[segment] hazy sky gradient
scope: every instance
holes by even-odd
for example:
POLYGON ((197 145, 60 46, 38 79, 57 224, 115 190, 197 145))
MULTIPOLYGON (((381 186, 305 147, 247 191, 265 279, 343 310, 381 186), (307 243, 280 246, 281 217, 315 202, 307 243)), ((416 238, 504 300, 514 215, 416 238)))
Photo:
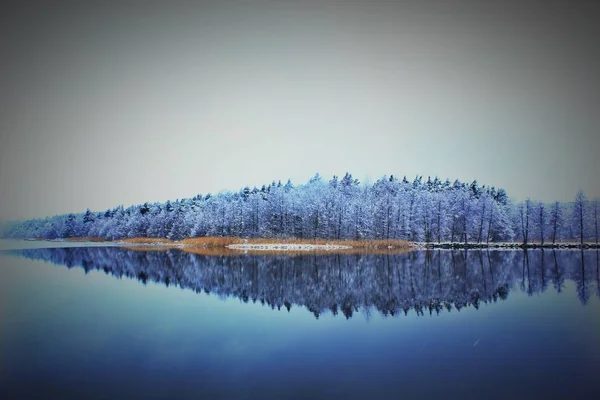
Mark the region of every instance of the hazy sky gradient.
POLYGON ((317 172, 328 179, 348 171, 360 179, 373 181, 383 175, 430 175, 504 187, 514 199, 570 200, 579 188, 592 197, 600 196, 598 142, 600 123, 600 50, 597 24, 600 14, 594 2, 455 2, 441 1, 306 1, 171 3, 161 6, 140 2, 123 5, 48 6, 6 7, 0 14, 0 219, 24 218, 166 200, 288 179, 301 184, 317 172))

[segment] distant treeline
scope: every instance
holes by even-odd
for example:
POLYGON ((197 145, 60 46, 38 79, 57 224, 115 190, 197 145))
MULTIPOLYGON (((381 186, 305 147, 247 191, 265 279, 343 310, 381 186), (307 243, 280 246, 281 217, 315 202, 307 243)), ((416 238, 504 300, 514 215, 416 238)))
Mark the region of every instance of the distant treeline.
POLYGON ((130 237, 148 237, 180 240, 187 237, 222 236, 277 238, 283 237, 337 239, 403 239, 419 242, 474 242, 481 243, 511 241, 526 243, 533 241, 557 242, 569 240, 598 242, 598 200, 589 201, 582 191, 577 193, 572 202, 541 203, 528 200, 516 204, 512 203, 504 189, 464 182, 417 177, 411 181, 386 175, 372 184, 362 184, 347 172, 340 180, 336 175, 329 181, 323 179, 317 174, 305 184, 295 185, 289 180, 284 184, 277 182, 257 188, 246 187, 239 191, 200 195, 190 198, 162 203, 146 203, 125 208, 120 206, 100 212, 87 211, 83 213, 62 215, 13 223, 4 232, 4 238, 40 238, 99 237, 111 240, 130 237))

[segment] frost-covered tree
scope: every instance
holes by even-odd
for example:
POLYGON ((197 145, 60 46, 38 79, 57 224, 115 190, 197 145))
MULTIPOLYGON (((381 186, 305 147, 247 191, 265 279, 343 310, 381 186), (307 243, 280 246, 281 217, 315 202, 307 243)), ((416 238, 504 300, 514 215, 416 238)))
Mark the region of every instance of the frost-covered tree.
POLYGON ((532 203, 530 199, 527 199, 524 204, 519 204, 518 209, 518 216, 520 224, 521 230, 521 235, 524 245, 527 245, 528 243, 530 233, 532 210, 532 203))
POLYGON ((537 226, 539 234, 539 239, 542 246, 545 238, 544 236, 546 223, 546 210, 545 206, 542 202, 538 202, 536 206, 535 213, 535 225, 537 226))
POLYGON ((584 242, 585 232, 585 224, 584 217, 586 212, 587 204, 587 199, 583 191, 580 191, 576 194, 573 205, 572 218, 572 222, 576 227, 579 237, 581 246, 584 242))
POLYGON ((593 216, 594 230, 594 236, 596 245, 598 245, 599 238, 598 221, 598 216, 600 204, 599 205, 600 201, 596 198, 592 203, 593 216))
POLYGON ((561 204, 558 201, 554 203, 550 212, 550 225, 552 237, 552 243, 555 244, 558 237, 560 237, 560 231, 563 225, 563 213, 561 204))
POLYGON ((516 237, 526 244, 532 239, 546 240, 551 238, 553 243, 559 240, 597 236, 597 201, 589 206, 582 192, 572 203, 547 205, 527 200, 522 203, 513 204, 503 189, 482 185, 475 181, 468 183, 418 176, 411 181, 405 177, 400 180, 393 176, 384 176, 373 183, 361 183, 347 172, 342 178, 334 177, 326 182, 318 173, 305 184, 293 185, 289 179, 285 185, 279 181, 253 188, 246 187, 236 192, 228 191, 161 203, 145 203, 125 208, 121 206, 101 212, 93 212, 88 209, 84 213, 60 215, 10 224, 4 231, 7 237, 36 237, 49 239, 62 237, 87 236, 115 239, 127 237, 165 237, 178 240, 188 237, 211 236, 323 238, 340 239, 403 239, 428 242, 495 242, 512 240, 516 237))

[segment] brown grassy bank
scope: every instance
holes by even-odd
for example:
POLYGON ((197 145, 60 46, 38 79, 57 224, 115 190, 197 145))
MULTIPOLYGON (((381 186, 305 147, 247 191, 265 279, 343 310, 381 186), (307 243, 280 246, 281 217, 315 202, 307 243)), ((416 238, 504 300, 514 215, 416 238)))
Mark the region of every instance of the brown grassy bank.
POLYGON ((282 238, 254 238, 246 239, 234 237, 210 237, 188 238, 178 241, 161 238, 152 238, 139 237, 124 239, 119 242, 133 245, 126 248, 138 251, 157 251, 177 248, 183 251, 200 255, 218 256, 235 255, 246 253, 275 255, 284 253, 291 256, 300 255, 349 254, 395 254, 409 252, 413 247, 410 242, 402 240, 342 240, 312 239, 282 238), (234 244, 275 244, 318 245, 335 245, 350 246, 349 248, 335 249, 291 250, 270 251, 266 252, 259 249, 250 249, 238 250, 225 247, 234 244), (143 245, 161 245, 155 247, 143 245))
POLYGON ((174 249, 192 254, 204 256, 239 256, 245 254, 249 254, 270 257, 283 255, 292 257, 299 256, 310 256, 333 255, 337 254, 344 255, 359 255, 363 254, 376 255, 383 255, 404 254, 409 252, 413 249, 407 248, 378 249, 362 248, 334 249, 326 250, 319 249, 317 250, 292 250, 270 251, 252 250, 254 249, 243 250, 231 249, 224 247, 215 247, 209 248, 193 246, 166 245, 154 246, 135 245, 129 246, 123 246, 123 248, 130 250, 143 252, 152 251, 160 252, 174 249))
POLYGON ((180 241, 174 241, 163 238, 156 238, 137 237, 119 240, 122 242, 136 244, 182 244, 188 246, 211 248, 225 247, 232 244, 270 244, 275 243, 304 245, 336 245, 349 246, 353 248, 372 249, 379 249, 402 248, 407 249, 412 248, 412 244, 408 241, 395 239, 383 240, 357 240, 315 239, 281 238, 253 238, 245 239, 237 237, 209 237, 187 238, 180 241))

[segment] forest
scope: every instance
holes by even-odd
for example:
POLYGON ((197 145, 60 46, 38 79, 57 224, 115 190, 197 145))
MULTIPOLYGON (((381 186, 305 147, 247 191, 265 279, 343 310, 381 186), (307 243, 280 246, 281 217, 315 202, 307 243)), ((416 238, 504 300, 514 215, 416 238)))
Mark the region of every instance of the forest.
POLYGON ((598 243, 598 199, 590 200, 580 190, 570 202, 539 203, 530 199, 513 203, 504 189, 479 184, 476 180, 470 183, 418 176, 411 180, 385 176, 370 184, 364 184, 347 172, 341 179, 335 176, 328 181, 317 174, 305 184, 295 185, 289 180, 283 185, 280 181, 254 188, 245 187, 237 192, 227 191, 171 201, 139 204, 125 208, 121 205, 107 210, 65 214, 16 222, 7 225, 2 232, 4 238, 31 238, 48 239, 90 237, 112 240, 137 237, 180 239, 191 237, 215 236, 253 238, 346 239, 402 239, 414 242, 435 243, 449 242, 472 243, 517 242, 557 243, 568 241, 598 243))

